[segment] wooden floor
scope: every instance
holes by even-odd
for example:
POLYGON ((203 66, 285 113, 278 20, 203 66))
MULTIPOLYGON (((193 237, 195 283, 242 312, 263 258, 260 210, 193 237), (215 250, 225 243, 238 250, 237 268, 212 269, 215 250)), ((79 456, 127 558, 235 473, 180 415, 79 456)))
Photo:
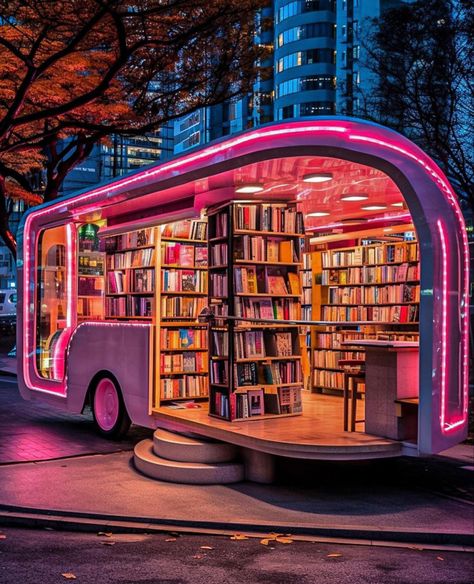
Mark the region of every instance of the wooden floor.
MULTIPOLYGON (((208 416, 207 404, 203 403, 200 409, 174 409, 163 407, 153 412, 159 426, 171 430, 192 432, 271 454, 295 458, 337 460, 379 458, 401 455, 401 444, 395 441, 370 435, 364 433, 364 424, 357 424, 357 432, 343 432, 343 398, 304 392, 303 405, 303 412, 302 416, 265 419, 230 423, 208 416)), ((358 419, 364 419, 364 401, 358 400, 358 419)))

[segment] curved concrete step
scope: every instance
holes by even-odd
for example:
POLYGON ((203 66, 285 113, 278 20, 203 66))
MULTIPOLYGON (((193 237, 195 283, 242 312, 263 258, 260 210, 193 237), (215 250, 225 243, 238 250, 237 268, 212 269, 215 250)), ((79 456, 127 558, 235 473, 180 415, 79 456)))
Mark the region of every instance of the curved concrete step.
POLYGON ((134 447, 134 463, 136 468, 144 474, 152 478, 168 482, 192 484, 225 484, 238 482, 244 480, 244 468, 242 464, 238 463, 219 463, 209 464, 189 462, 172 461, 156 456, 153 451, 153 441, 148 439, 140 442, 134 447))
POLYGON ((154 432, 153 439, 153 451, 159 457, 174 461, 204 463, 216 463, 231 462, 236 458, 237 452, 237 448, 233 445, 200 437, 175 433, 159 428, 154 432))

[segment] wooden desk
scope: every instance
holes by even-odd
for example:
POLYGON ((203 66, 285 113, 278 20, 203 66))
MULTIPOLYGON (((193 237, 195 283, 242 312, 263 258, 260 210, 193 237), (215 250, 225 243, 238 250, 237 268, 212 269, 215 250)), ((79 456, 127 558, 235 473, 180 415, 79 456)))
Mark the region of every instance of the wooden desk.
POLYGON ((419 395, 419 346, 417 342, 393 341, 360 340, 343 343, 354 346, 364 346, 366 350, 366 383, 365 406, 365 428, 367 433, 398 440, 417 438, 413 434, 413 423, 408 424, 400 413, 399 400, 416 400, 419 395))

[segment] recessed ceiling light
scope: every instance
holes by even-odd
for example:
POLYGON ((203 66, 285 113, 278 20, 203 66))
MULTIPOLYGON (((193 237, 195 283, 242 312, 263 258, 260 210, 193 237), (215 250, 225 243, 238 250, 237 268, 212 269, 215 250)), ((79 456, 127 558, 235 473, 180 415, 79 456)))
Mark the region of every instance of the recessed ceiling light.
POLYGON ((393 228, 389 227, 387 227, 382 230, 385 232, 392 232, 393 230, 393 228))
POLYGON ((366 200, 368 199, 368 195, 364 194, 345 194, 347 195, 342 195, 339 200, 346 201, 359 201, 366 200))
POLYGON ((404 203, 402 202, 395 202, 397 203, 392 203, 391 206, 396 207, 403 207, 404 205, 404 203))
POLYGON ((302 179, 304 181, 302 182, 313 183, 320 183, 329 181, 333 179, 333 174, 328 172, 323 172, 319 173, 315 173, 304 175, 302 179))
POLYGON ((321 217, 330 215, 330 213, 328 212, 318 211, 320 212, 313 212, 308 214, 309 217, 321 217))
POLYGON ((264 187, 262 185, 258 184, 244 184, 237 187, 236 186, 235 192, 238 193, 250 194, 255 193, 262 191, 264 187))
POLYGON ((386 209, 386 205, 378 204, 373 204, 375 205, 370 205, 361 207, 362 210, 368 210, 366 211, 377 210, 381 210, 386 209))

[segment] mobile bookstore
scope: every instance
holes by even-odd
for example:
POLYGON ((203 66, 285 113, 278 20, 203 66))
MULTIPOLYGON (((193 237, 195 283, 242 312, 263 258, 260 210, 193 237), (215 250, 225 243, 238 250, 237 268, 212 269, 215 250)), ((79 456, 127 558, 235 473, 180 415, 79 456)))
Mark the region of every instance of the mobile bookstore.
POLYGON ((468 348, 468 250, 464 223, 453 190, 435 163, 408 140, 380 126, 336 118, 274 124, 221 141, 178 158, 29 211, 23 221, 18 264, 20 296, 18 320, 19 376, 22 395, 79 413, 90 403, 98 430, 112 437, 124 432, 131 422, 149 427, 198 434, 233 444, 249 451, 300 458, 325 459, 369 458, 437 452, 465 439, 467 428, 468 348))

